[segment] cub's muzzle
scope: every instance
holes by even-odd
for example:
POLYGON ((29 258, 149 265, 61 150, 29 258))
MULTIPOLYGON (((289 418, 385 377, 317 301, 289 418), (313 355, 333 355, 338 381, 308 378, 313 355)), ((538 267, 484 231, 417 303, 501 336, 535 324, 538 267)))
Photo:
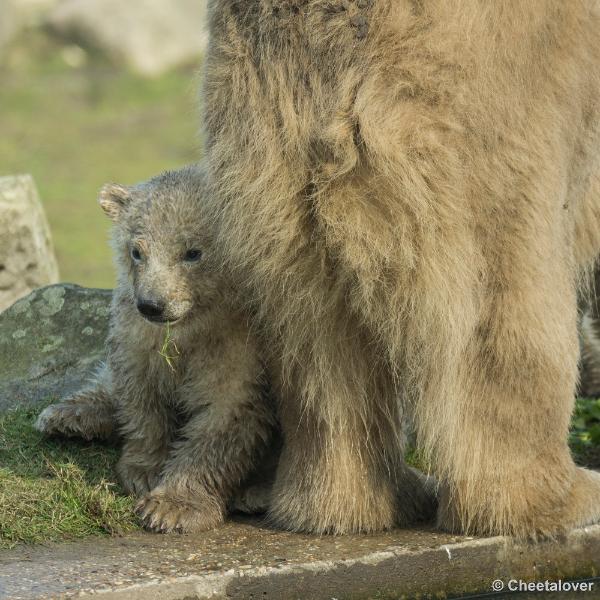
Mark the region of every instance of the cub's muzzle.
POLYGON ((165 306, 162 302, 151 299, 141 298, 137 300, 137 310, 148 320, 154 322, 164 322, 168 320, 165 316, 165 306))

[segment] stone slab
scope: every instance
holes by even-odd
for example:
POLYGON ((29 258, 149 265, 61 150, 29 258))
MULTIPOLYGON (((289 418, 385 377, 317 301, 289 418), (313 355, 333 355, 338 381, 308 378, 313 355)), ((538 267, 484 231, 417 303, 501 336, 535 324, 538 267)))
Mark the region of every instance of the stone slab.
POLYGON ((121 538, 106 538, 42 547, 24 547, 0 552, 0 599, 30 599, 67 598, 99 594, 107 600, 273 599, 302 600, 413 598, 448 598, 480 593, 490 594, 493 580, 501 580, 506 587, 509 580, 546 581, 588 579, 597 589, 572 596, 564 592, 544 595, 545 599, 577 597, 587 600, 600 597, 600 525, 574 531, 563 539, 535 544, 520 544, 506 538, 476 539, 450 535, 428 528, 416 530, 395 530, 377 535, 311 536, 273 530, 256 520, 239 519, 216 530, 199 535, 157 534, 141 533, 121 538))

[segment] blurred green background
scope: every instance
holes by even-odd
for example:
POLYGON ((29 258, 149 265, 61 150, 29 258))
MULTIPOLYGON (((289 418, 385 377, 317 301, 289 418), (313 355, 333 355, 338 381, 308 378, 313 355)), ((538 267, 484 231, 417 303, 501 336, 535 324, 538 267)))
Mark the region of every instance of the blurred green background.
POLYGON ((156 78, 143 78, 106 60, 102 56, 65 43, 40 31, 30 31, 12 47, 8 58, 0 69, 0 176, 29 173, 35 178, 50 224, 60 269, 60 280, 96 287, 113 287, 114 275, 108 239, 109 223, 95 202, 98 191, 104 182, 134 183, 169 168, 180 166, 197 158, 199 151, 198 133, 199 117, 197 98, 198 66, 173 70, 156 78))

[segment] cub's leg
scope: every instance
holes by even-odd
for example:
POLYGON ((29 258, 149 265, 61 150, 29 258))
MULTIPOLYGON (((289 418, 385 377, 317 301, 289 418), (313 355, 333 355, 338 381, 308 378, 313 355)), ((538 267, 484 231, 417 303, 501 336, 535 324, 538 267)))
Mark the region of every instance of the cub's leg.
POLYGON ((239 490, 228 504, 228 511, 237 512, 248 514, 259 514, 267 512, 271 504, 272 488, 272 482, 262 482, 264 483, 250 485, 239 490))
POLYGON ((228 506, 228 511, 250 514, 263 514, 267 512, 270 506, 275 475, 281 452, 282 440, 278 425, 273 430, 272 435, 264 455, 256 465, 250 476, 246 478, 242 486, 230 500, 228 506))
POLYGON ((47 407, 41 412, 36 421, 35 428, 46 435, 60 435, 72 437, 80 437, 87 440, 109 438, 115 432, 115 401, 110 389, 110 376, 106 365, 99 373, 95 381, 91 386, 60 402, 47 407))
POLYGON ((563 247, 556 250, 552 264, 538 262, 543 254, 536 252, 510 257, 512 268, 504 270, 503 284, 495 287, 496 291, 457 364, 455 377, 439 377, 434 366, 430 368, 430 379, 442 392, 430 392, 419 408, 419 428, 428 446, 433 449, 439 473, 444 480, 444 491, 439 513, 439 526, 449 530, 490 535, 507 534, 522 537, 554 534, 570 528, 600 521, 600 475, 575 466, 566 443, 576 384, 578 354, 575 282, 563 247))
POLYGON ((117 419, 124 442, 121 456, 116 468, 121 484, 127 493, 140 496, 146 493, 155 486, 168 455, 169 447, 175 425, 175 414, 172 408, 167 406, 167 400, 159 396, 151 383, 137 385, 132 380, 128 386, 118 392, 119 400, 117 419))
POLYGON ((192 416, 178 433, 178 439, 165 465, 158 485, 138 503, 137 511, 149 528, 158 531, 179 531, 188 532, 205 530, 215 527, 224 521, 227 504, 263 453, 274 423, 273 409, 261 394, 261 389, 253 382, 241 386, 235 381, 226 391, 220 387, 221 394, 206 406, 198 407, 196 398, 186 401, 188 409, 193 409, 192 416))

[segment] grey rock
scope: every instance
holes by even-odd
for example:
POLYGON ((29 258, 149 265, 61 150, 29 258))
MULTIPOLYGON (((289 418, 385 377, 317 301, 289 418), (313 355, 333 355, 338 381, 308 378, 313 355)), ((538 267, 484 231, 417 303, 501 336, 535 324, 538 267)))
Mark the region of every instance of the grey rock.
POLYGON ((120 0, 64 0, 50 15, 50 26, 61 35, 74 37, 104 52, 118 63, 123 63, 132 70, 144 76, 156 76, 176 66, 195 62, 204 50, 207 42, 207 34, 205 30, 206 0, 175 0, 168 2, 161 0, 131 0, 127 2, 120 0))
POLYGON ((52 397, 60 397, 78 390, 90 377, 104 356, 104 345, 107 334, 112 292, 108 290, 89 289, 69 284, 61 284, 38 289, 0 314, 0 411, 16 406, 32 405, 52 397))
POLYGON ((47 221, 33 179, 28 175, 0 177, 0 311, 9 306, 18 299, 38 287, 58 282, 58 269, 47 221))

